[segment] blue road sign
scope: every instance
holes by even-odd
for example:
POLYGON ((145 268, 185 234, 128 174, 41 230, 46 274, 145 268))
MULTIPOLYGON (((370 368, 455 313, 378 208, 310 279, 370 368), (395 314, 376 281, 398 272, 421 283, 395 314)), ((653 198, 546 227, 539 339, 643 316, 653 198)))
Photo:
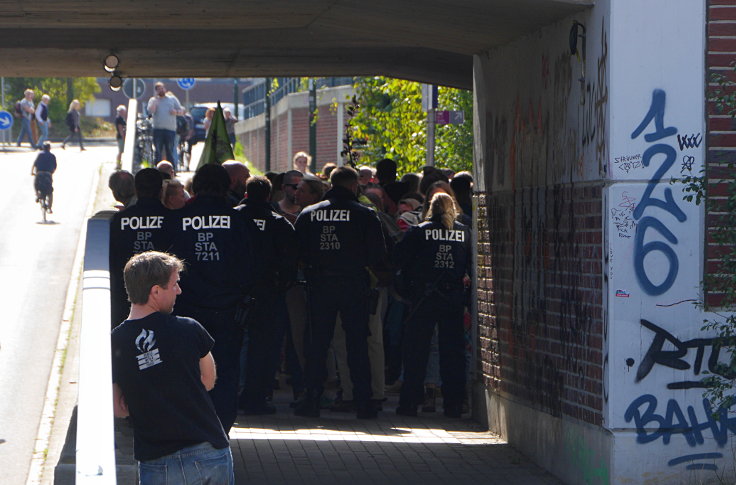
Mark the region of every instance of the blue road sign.
POLYGON ((133 79, 129 78, 124 80, 123 87, 123 92, 127 98, 139 98, 145 93, 146 85, 144 81, 140 79, 133 79), (135 94, 133 90, 135 86, 135 94))
POLYGON ((182 89, 184 90, 188 90, 192 88, 195 84, 196 82, 194 78, 179 78, 177 81, 178 86, 182 89))
POLYGON ((7 130, 11 128, 13 124, 13 116, 8 111, 4 111, 0 110, 0 130, 7 130))

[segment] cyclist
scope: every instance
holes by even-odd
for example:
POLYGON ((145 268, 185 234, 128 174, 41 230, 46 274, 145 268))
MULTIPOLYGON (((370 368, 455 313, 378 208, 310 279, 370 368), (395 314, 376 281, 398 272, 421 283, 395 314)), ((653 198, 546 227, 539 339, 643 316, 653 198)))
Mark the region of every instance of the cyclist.
POLYGON ((31 175, 35 175, 34 186, 36 193, 36 201, 39 202, 46 196, 48 200, 48 212, 52 214, 53 194, 52 175, 55 171, 57 167, 57 163, 55 155, 50 152, 51 144, 45 141, 42 146, 42 150, 38 155, 32 167, 31 175))

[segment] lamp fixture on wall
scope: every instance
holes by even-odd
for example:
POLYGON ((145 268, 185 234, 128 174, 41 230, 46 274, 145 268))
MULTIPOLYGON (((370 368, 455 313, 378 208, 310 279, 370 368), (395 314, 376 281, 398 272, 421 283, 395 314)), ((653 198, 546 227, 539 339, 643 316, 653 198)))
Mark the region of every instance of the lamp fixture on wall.
POLYGON ((122 88, 123 82, 122 74, 118 70, 120 63, 120 59, 114 52, 110 52, 103 60, 103 67, 105 71, 111 74, 108 84, 111 91, 117 92, 122 88))
POLYGON ((116 70, 119 65, 120 61, 117 55, 113 53, 109 53, 105 58, 103 62, 103 66, 106 72, 112 73, 116 70))
POLYGON ((123 79, 121 75, 114 70, 111 77, 108 82, 109 88, 115 92, 119 91, 122 87, 123 83, 123 79))

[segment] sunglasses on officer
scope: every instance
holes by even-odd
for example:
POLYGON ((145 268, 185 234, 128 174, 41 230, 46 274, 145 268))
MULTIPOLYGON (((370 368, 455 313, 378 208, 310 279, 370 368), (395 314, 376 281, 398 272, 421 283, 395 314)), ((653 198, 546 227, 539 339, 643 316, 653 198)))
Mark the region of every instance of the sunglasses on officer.
POLYGON ((295 190, 297 189, 298 185, 297 183, 294 183, 290 184, 281 184, 286 187, 290 187, 295 190))

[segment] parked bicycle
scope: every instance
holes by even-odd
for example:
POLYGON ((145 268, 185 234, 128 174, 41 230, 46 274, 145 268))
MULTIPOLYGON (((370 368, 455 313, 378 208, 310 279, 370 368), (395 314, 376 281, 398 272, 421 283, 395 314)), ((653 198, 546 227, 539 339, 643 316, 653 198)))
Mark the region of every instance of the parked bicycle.
POLYGON ((134 154, 133 159, 133 173, 137 172, 143 166, 154 166, 153 131, 151 120, 140 115, 136 123, 136 137, 134 154))

